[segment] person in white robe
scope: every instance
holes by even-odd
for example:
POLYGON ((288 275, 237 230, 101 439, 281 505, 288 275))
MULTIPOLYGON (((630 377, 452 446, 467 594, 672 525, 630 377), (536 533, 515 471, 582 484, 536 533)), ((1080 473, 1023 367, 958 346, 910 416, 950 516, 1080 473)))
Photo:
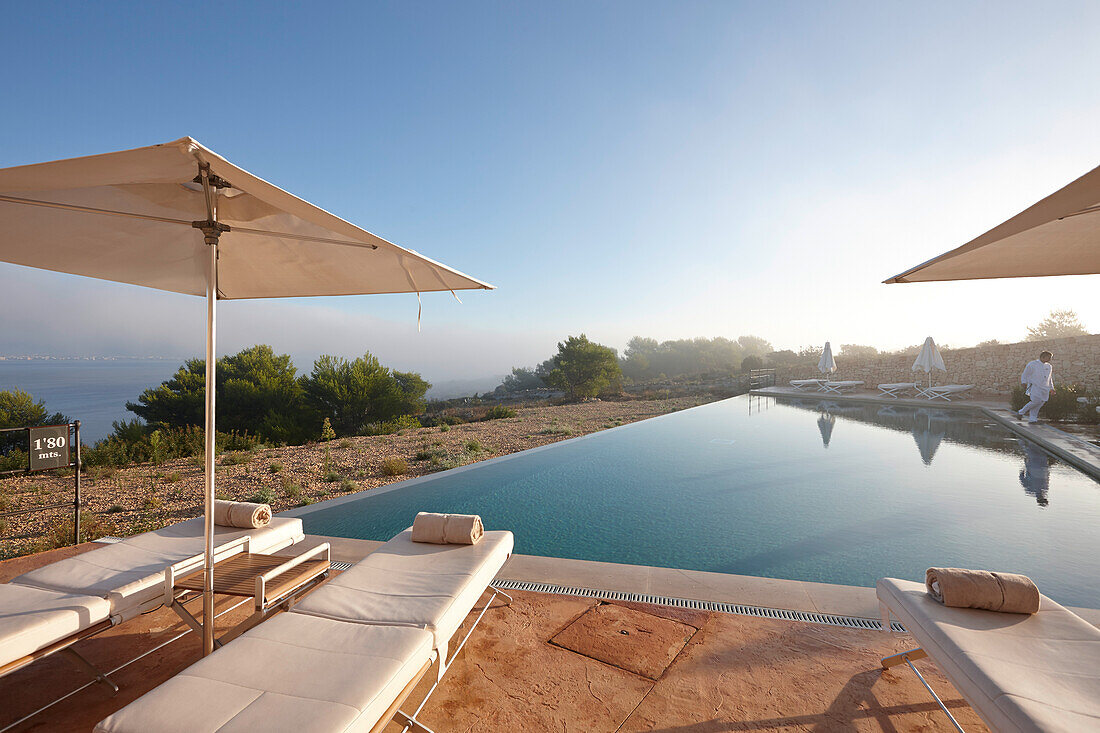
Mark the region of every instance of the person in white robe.
POLYGON ((1025 367, 1021 376, 1021 381, 1030 400, 1018 413, 1020 419, 1026 418, 1028 423, 1037 423, 1039 410, 1048 400, 1054 389, 1052 379, 1053 368, 1051 362, 1053 356, 1052 352, 1042 351, 1038 359, 1030 361, 1025 367))

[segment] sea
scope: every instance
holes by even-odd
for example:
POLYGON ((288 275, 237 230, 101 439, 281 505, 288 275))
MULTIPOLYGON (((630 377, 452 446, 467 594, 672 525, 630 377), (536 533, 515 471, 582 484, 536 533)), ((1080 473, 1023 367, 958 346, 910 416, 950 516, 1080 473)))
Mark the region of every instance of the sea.
POLYGON ((36 401, 43 400, 50 413, 60 412, 81 423, 81 440, 88 445, 112 433, 112 422, 133 419, 137 416, 125 409, 126 401, 136 402, 143 390, 158 385, 172 376, 182 364, 183 359, 127 359, 123 358, 84 360, 10 359, 0 360, 0 390, 19 389, 30 393, 36 401))

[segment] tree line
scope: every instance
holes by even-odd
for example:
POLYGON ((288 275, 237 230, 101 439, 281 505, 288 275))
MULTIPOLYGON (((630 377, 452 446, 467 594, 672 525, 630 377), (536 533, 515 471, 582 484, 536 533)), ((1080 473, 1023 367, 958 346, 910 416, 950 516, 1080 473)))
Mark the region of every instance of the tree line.
MULTIPOLYGON (((369 353, 353 360, 324 354, 314 362, 311 374, 299 376, 289 354, 277 355, 269 345, 257 345, 218 359, 216 375, 218 430, 251 434, 268 443, 298 444, 318 438, 326 419, 337 436, 358 435, 384 431, 385 423, 424 412, 426 391, 432 386, 417 373, 390 370, 369 353)), ((149 429, 203 426, 205 411, 205 359, 188 359, 170 380, 143 392, 135 402, 128 402, 126 408, 144 420, 149 429)))
POLYGON ((573 399, 620 393, 624 384, 642 383, 654 379, 704 375, 727 375, 765 366, 772 357, 783 359, 788 354, 796 360, 807 358, 790 352, 775 352, 768 341, 758 336, 743 336, 735 340, 721 337, 673 340, 661 342, 651 338, 633 337, 621 357, 614 348, 593 342, 582 333, 559 343, 557 353, 535 367, 515 367, 496 390, 496 394, 517 393, 546 388, 560 389, 573 399))

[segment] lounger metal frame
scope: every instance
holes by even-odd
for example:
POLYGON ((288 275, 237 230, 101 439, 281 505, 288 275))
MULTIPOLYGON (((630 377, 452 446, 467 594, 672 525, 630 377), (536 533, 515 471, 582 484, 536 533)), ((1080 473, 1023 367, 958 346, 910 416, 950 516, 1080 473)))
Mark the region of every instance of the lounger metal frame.
POLYGON ((974 385, 959 385, 966 388, 947 391, 943 391, 944 387, 931 387, 923 390, 922 394, 927 397, 930 401, 937 399, 942 399, 948 402, 952 401, 947 395, 961 396, 972 389, 974 385))
MULTIPOLYGON (((919 647, 909 650, 885 657, 881 659, 881 665, 883 669, 889 669, 904 663, 908 666, 921 682, 941 709, 947 716, 955 728, 960 733, 966 733, 946 705, 929 684, 912 662, 929 656, 924 649, 919 647)), ((891 630, 890 612, 886 604, 880 604, 882 621, 882 629, 889 634, 891 630)))
POLYGON ((889 397, 893 399, 898 399, 901 394, 912 390, 921 391, 919 384, 915 383, 901 383, 889 385, 877 385, 881 396, 889 397))
POLYGON ((439 685, 444 675, 477 627, 495 599, 499 596, 507 597, 509 606, 513 600, 510 595, 490 584, 487 588, 492 594, 468 631, 448 659, 439 658, 438 662, 441 666, 441 670, 433 684, 423 699, 411 715, 398 709, 393 717, 397 722, 403 725, 402 733, 435 733, 421 722, 417 718, 439 685))
POLYGON ((36 661, 56 653, 66 653, 69 658, 80 667, 91 674, 97 682, 101 682, 112 689, 112 695, 118 692, 118 687, 101 671, 71 647, 75 643, 94 636, 116 625, 116 617, 110 617, 103 621, 88 627, 25 656, 8 663, 0 667, 0 677, 23 668, 36 661))
POLYGON ((862 382, 855 384, 850 384, 838 381, 839 382, 834 382, 824 381, 821 386, 821 391, 836 394, 842 394, 847 391, 851 391, 863 385, 862 382))
MULTIPOLYGON (((105 673, 92 666, 97 678, 86 683, 14 721, 0 730, 0 733, 5 733, 59 703, 70 698, 86 689, 92 685, 104 682, 116 691, 119 689, 107 677, 158 651, 168 645, 193 632, 192 628, 187 628, 154 647, 131 659, 125 661, 105 673)), ((247 598, 232 605, 214 616, 220 618, 252 600, 247 598)), ((66 649, 79 657, 83 659, 75 650, 66 649)), ((81 638, 88 638, 95 634, 89 634, 81 638)))
POLYGON ((804 380, 790 380, 790 386, 799 392, 808 391, 813 387, 817 387, 818 391, 822 391, 821 386, 827 380, 819 379, 808 379, 804 380), (793 382, 801 382, 801 384, 796 384, 793 382))
MULTIPOLYGON (((108 676, 161 648, 163 644, 106 672, 102 671, 78 652, 70 647, 79 642, 93 637, 130 619, 117 615, 111 615, 107 619, 75 633, 21 658, 0 666, 0 678, 53 654, 64 653, 68 659, 95 678, 73 691, 56 699, 39 708, 0 730, 1 733, 8 730, 94 684, 102 684, 110 690, 111 697, 118 693, 119 688, 108 676)), ((141 616, 163 607, 184 603, 199 597, 185 590, 176 596, 170 604, 161 599, 153 606, 146 608, 149 601, 139 607, 141 616)), ((292 540, 287 543, 278 542, 268 551, 275 552, 297 544, 298 540, 292 540)), ((249 535, 219 546, 218 551, 251 540, 249 535)), ((253 599, 248 598, 234 604, 220 614, 216 614, 216 619, 253 599)), ((190 628, 164 643, 169 643, 191 632, 190 628)))

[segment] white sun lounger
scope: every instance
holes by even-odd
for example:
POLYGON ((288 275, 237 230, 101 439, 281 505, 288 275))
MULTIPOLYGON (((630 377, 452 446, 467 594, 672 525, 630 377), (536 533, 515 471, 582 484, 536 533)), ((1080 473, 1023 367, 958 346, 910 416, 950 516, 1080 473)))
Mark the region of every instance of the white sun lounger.
MULTIPOLYGON (((1002 733, 1100 731, 1100 630, 1043 595, 1038 613, 1031 615, 946 607, 930 598, 923 584, 885 577, 877 582, 877 596, 883 609, 883 629, 890 630, 890 616, 897 618, 922 646, 881 660, 884 668, 906 663, 932 691, 911 662, 928 655, 992 730, 1002 733)), ((961 732, 961 727, 933 691, 936 700, 961 732)))
MULTIPOLYGON (((203 519, 199 517, 151 532, 146 533, 38 568, 0 585, 0 677, 55 652, 65 650, 86 669, 95 670, 68 646, 163 604, 163 572, 171 564, 203 551, 203 519)), ((218 544, 245 536, 252 537, 252 549, 257 552, 273 552, 304 539, 301 519, 277 517, 266 528, 244 529, 215 526, 215 537, 218 544)), ((108 682, 100 673, 94 672, 101 681, 108 682)))
POLYGON ((788 382, 796 391, 809 391, 812 389, 820 389, 821 385, 827 381, 823 379, 793 379, 788 382))
POLYGON ((438 684, 438 679, 414 713, 403 713, 399 708, 434 661, 439 663, 440 678, 477 626, 497 594, 507 595, 489 585, 510 554, 514 543, 511 532, 489 531, 477 545, 437 545, 411 542, 411 530, 404 531, 284 613, 252 629, 98 724, 95 733, 135 733, 156 730, 168 733, 210 733, 214 731, 379 731, 393 718, 410 730, 431 733, 416 717, 438 684), (447 651, 452 636, 487 589, 493 594, 448 660, 447 651))
POLYGON ((920 386, 913 382, 895 383, 879 384, 878 387, 882 395, 896 399, 902 394, 912 391, 917 391, 920 386))
POLYGON ((843 381, 827 381, 822 384, 822 391, 839 394, 853 390, 863 385, 865 381, 857 380, 845 380, 843 381))
POLYGON ((974 385, 959 385, 938 385, 923 389, 920 392, 930 400, 941 399, 950 402, 950 396, 955 396, 957 397, 974 388, 974 385))

